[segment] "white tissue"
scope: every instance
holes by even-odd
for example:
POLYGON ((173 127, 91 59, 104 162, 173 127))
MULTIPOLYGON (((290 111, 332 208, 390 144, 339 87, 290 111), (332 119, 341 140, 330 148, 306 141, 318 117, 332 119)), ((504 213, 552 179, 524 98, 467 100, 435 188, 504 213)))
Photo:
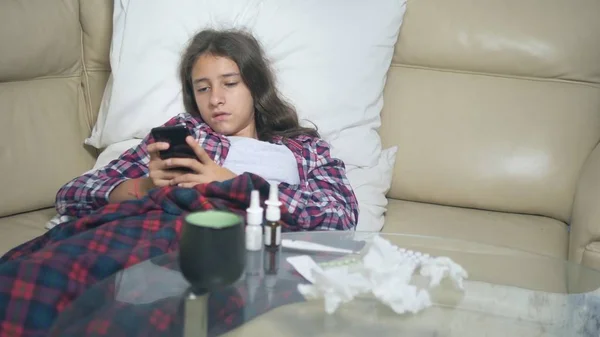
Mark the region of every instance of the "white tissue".
POLYGON ((429 293, 426 289, 421 289, 410 283, 413 275, 419 268, 421 275, 430 278, 429 287, 437 287, 444 278, 451 278, 455 286, 463 290, 463 279, 468 277, 467 272, 459 265, 447 257, 430 257, 429 255, 399 248, 379 236, 375 236, 361 262, 356 265, 324 269, 320 267, 308 256, 298 256, 288 258, 288 262, 312 284, 298 284, 298 291, 308 299, 324 298, 325 310, 328 314, 334 313, 342 304, 349 302, 359 295, 370 293, 381 302, 399 314, 408 312, 416 313, 432 305, 429 293))
POLYGON ((356 273, 349 273, 347 267, 342 267, 333 269, 326 271, 313 269, 313 275, 315 282, 311 285, 299 285, 297 290, 307 298, 311 299, 315 299, 320 297, 324 297, 325 303, 325 311, 330 314, 336 311, 340 304, 349 302, 357 295, 369 290, 369 282, 363 277, 356 273))
POLYGON ((420 274, 430 278, 430 287, 438 286, 444 277, 449 277, 460 290, 464 290, 463 279, 468 277, 467 272, 459 265, 447 257, 438 257, 436 258, 431 258, 423 263, 420 269, 420 274))

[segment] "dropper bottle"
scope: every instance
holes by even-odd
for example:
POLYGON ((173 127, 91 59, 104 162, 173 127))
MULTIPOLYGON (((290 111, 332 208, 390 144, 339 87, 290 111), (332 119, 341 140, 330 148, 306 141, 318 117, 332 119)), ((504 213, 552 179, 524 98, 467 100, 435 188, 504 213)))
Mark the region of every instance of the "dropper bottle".
POLYGON ((252 251, 258 251, 262 249, 262 240, 263 230, 262 226, 263 220, 263 208, 260 206, 259 191, 254 189, 251 193, 251 199, 250 206, 247 210, 246 217, 245 238, 246 242, 246 249, 252 251))
POLYGON ((278 193, 279 195, 278 185, 275 183, 271 183, 268 200, 264 203, 267 205, 266 210, 266 223, 264 235, 265 235, 265 247, 272 249, 277 249, 281 244, 281 222, 280 224, 281 212, 280 207, 282 203, 279 200, 278 193))

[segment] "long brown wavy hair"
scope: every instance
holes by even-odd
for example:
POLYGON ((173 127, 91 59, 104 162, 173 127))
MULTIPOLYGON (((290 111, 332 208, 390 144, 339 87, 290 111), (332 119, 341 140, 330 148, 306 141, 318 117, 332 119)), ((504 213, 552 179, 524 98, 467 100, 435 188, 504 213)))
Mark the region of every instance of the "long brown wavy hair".
POLYGON ((271 140, 276 136, 281 136, 285 138, 292 138, 302 135, 319 137, 318 131, 314 128, 300 127, 298 116, 295 108, 281 97, 276 88, 274 76, 259 42, 250 34, 240 30, 219 30, 207 29, 200 32, 193 37, 186 48, 181 60, 179 71, 184 106, 187 112, 194 116, 201 117, 196 103, 191 75, 193 67, 200 56, 207 54, 215 56, 226 57, 234 61, 240 69, 240 76, 251 92, 254 102, 255 111, 254 116, 258 138, 265 141, 271 140))

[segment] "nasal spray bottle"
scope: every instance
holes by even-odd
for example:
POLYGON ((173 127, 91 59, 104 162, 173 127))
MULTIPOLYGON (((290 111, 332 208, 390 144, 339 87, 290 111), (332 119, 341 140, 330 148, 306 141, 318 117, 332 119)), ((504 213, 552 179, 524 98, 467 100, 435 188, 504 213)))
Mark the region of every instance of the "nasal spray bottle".
POLYGON ((278 194, 279 192, 277 183, 271 183, 270 188, 269 197, 265 204, 267 205, 266 210, 266 219, 267 221, 264 234, 265 238, 265 247, 269 249, 278 249, 281 244, 281 223, 280 225, 281 212, 280 207, 282 203, 279 200, 278 194))
POLYGON ((259 289, 262 278, 262 263, 263 229, 263 209, 260 205, 259 192, 255 190, 251 192, 251 199, 250 206, 247 210, 246 220, 245 235, 247 253, 246 254, 245 281, 248 291, 249 299, 249 303, 253 303, 258 289, 259 289))
POLYGON ((263 220, 263 209, 260 205, 259 191, 253 190, 251 193, 251 199, 250 206, 247 210, 246 221, 245 235, 246 245, 246 249, 250 251, 258 251, 262 249, 262 240, 263 230, 262 226, 263 220))

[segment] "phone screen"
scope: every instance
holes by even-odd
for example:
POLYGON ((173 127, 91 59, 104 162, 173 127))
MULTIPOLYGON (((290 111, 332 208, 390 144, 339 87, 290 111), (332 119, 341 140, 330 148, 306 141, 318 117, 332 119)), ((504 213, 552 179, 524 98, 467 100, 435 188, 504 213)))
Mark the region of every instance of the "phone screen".
POLYGON ((188 130, 185 126, 168 126, 166 127, 156 127, 151 130, 151 134, 155 142, 165 142, 170 144, 169 149, 160 151, 160 158, 164 160, 170 158, 192 158, 197 159, 197 157, 193 150, 187 143, 185 140, 190 134, 188 130))

